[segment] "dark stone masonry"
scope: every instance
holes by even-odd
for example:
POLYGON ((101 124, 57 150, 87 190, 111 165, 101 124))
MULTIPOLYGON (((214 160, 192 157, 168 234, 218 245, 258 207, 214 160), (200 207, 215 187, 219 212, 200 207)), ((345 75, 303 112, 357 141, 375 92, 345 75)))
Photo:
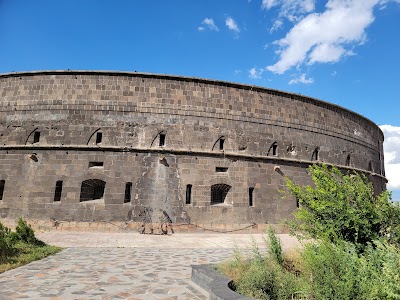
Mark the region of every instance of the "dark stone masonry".
POLYGON ((158 219, 163 222, 201 224, 209 227, 225 225, 274 224, 291 216, 297 205, 295 199, 282 197, 278 190, 284 190, 286 176, 301 184, 310 183, 305 169, 312 163, 321 162, 364 172, 374 183, 377 192, 385 189, 383 161, 383 134, 376 124, 360 115, 338 106, 301 95, 258 87, 221 81, 175 76, 139 73, 90 71, 42 71, 36 72, 2 74, 0 80, 0 218, 24 217, 37 220, 121 222, 153 222, 158 219))

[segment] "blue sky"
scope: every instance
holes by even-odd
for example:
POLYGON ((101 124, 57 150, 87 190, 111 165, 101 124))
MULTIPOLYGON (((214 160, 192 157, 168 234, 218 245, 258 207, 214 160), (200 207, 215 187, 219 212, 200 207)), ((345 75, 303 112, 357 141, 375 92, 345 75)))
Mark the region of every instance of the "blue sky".
POLYGON ((400 40, 398 30, 400 26, 400 0, 333 0, 325 1, 303 0, 136 0, 71 0, 65 1, 43 0, 0 0, 0 73, 19 71, 60 69, 136 71, 202 77, 251 84, 303 94, 344 106, 361 114, 382 126, 386 137, 385 147, 386 169, 390 189, 394 191, 394 199, 400 200, 400 58, 400 40))

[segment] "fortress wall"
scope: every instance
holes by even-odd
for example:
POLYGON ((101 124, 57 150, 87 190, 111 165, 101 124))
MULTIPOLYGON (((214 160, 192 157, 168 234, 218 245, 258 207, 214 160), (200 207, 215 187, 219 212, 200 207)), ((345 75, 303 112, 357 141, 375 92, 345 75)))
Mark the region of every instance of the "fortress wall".
POLYGON ((5 181, 3 198, 0 202, 0 217, 11 217, 24 215, 32 218, 83 221, 140 221, 146 208, 165 211, 172 222, 192 222, 206 224, 278 223, 282 218, 289 218, 296 205, 295 199, 283 199, 278 190, 284 189, 284 175, 302 184, 310 183, 305 171, 308 165, 317 161, 363 171, 371 177, 378 192, 385 188, 383 161, 383 135, 378 126, 362 116, 337 106, 306 97, 263 88, 209 80, 151 74, 79 71, 72 72, 51 71, 0 75, 0 179, 5 181), (104 197, 100 200, 80 201, 82 181, 96 179, 105 182, 104 197), (224 184, 231 187, 223 204, 210 204, 211 185, 224 184), (63 181, 61 201, 53 201, 56 181, 63 181), (126 182, 132 182, 131 200, 124 203, 126 182), (191 203, 186 205, 186 188, 192 184, 191 203), (249 188, 253 188, 253 206, 249 207, 249 188), (104 163, 100 168, 89 163, 104 163), (280 172, 274 171, 274 166, 280 166, 280 172), (101 142, 95 141, 101 132, 101 142), (163 134, 164 144, 159 146, 163 134), (277 151, 273 155, 274 143, 277 151), (39 132, 39 142, 35 141, 39 132))

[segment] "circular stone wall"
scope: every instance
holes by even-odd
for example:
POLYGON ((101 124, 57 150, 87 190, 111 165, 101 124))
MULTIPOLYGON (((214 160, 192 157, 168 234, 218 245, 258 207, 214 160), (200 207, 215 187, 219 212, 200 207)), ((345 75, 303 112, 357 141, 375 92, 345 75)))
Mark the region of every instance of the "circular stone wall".
POLYGON ((382 145, 384 136, 376 124, 361 116, 338 106, 299 95, 258 87, 211 80, 175 76, 135 73, 83 71, 44 71, 0 75, 0 217, 24 217, 43 220, 84 221, 166 221, 207 225, 217 227, 241 224, 271 224, 290 217, 296 206, 296 199, 282 198, 278 191, 284 189, 286 176, 301 184, 310 183, 305 169, 312 163, 321 162, 364 172, 373 180, 377 192, 385 188, 382 145))

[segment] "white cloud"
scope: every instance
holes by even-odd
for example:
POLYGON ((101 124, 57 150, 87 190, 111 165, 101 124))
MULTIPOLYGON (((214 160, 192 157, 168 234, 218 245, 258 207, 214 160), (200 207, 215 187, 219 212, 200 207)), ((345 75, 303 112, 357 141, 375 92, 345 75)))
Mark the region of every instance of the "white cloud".
MULTIPOLYGON (((375 6, 387 0, 329 0, 326 5, 326 10, 321 13, 310 13, 298 21, 285 37, 273 43, 279 47, 278 52, 280 56, 279 61, 273 65, 267 67, 267 69, 277 74, 281 74, 293 67, 306 63, 310 65, 316 63, 333 63, 338 61, 345 56, 354 54, 351 50, 354 46, 362 44, 366 39, 365 29, 374 21, 373 10, 375 6)), ((292 0, 281 0, 282 6, 286 3, 296 3, 296 7, 302 7, 303 12, 310 12, 314 10, 314 2, 310 0, 308 1, 292 0)), ((278 1, 268 1, 273 4, 278 1)), ((291 18, 289 10, 288 17, 291 18)), ((297 15, 293 15, 295 20, 297 15)))
POLYGON ((292 84, 296 84, 300 83, 305 84, 311 84, 315 81, 314 80, 313 78, 306 78, 306 75, 305 74, 301 74, 299 77, 291 80, 289 82, 290 86, 292 84))
POLYGON ((241 32, 240 31, 240 30, 234 19, 230 17, 227 17, 225 21, 226 26, 231 30, 236 32, 237 33, 241 32))
POLYGON ((204 31, 207 27, 210 30, 215 31, 219 31, 219 29, 215 24, 213 19, 211 18, 206 18, 202 21, 202 25, 205 25, 203 26, 199 26, 198 29, 200 31, 204 31))
POLYGON ((314 11, 315 7, 315 0, 263 0, 261 7, 266 10, 268 10, 274 7, 278 7, 279 12, 277 19, 272 26, 271 31, 278 29, 282 26, 284 18, 292 22, 296 22, 300 20, 306 14, 314 11), (280 24, 280 26, 276 26, 280 24))
POLYGON ((264 71, 264 69, 258 69, 254 67, 249 70, 249 77, 255 79, 260 79, 264 71))
POLYGON ((388 180, 388 189, 400 189, 400 127, 389 125, 382 125, 380 127, 384 133, 385 137, 384 146, 385 172, 388 180))
POLYGON ((271 33, 280 29, 283 27, 283 21, 279 19, 277 19, 274 23, 270 30, 270 34, 271 33))

